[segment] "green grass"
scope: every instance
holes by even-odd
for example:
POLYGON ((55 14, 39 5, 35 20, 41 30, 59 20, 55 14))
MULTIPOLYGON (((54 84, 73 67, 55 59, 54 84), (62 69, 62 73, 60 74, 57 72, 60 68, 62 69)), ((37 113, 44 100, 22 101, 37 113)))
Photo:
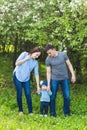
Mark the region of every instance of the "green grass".
MULTIPOLYGON (((32 84, 32 96, 33 108, 34 114, 31 116, 28 114, 25 96, 23 92, 23 101, 24 115, 20 116, 18 114, 18 109, 16 101, 16 93, 15 88, 12 81, 12 73, 13 69, 11 65, 12 64, 11 59, 8 58, 10 57, 4 56, 5 57, 0 56, 0 66, 2 66, 2 68, 0 71, 0 130, 87 130, 87 85, 84 84, 82 85, 75 84, 71 85, 71 113, 72 113, 70 117, 66 117, 64 116, 62 106, 63 108, 63 100, 61 92, 61 88, 59 91, 56 102, 57 106, 56 107, 57 113, 57 117, 55 118, 49 116, 49 114, 47 118, 39 116, 39 103, 40 97, 36 94, 36 90, 35 87, 33 86, 35 83, 32 84), (34 87, 34 90, 33 88, 34 87)), ((45 78, 45 68, 43 64, 39 67, 42 68, 44 68, 42 72, 40 69, 41 80, 44 76, 45 78)))

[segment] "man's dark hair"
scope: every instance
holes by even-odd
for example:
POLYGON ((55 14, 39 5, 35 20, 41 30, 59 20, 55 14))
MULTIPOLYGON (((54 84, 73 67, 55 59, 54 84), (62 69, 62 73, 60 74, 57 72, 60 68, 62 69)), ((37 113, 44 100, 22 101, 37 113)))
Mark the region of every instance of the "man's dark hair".
POLYGON ((45 47, 45 52, 46 52, 50 49, 54 49, 55 47, 51 44, 47 44, 45 47))

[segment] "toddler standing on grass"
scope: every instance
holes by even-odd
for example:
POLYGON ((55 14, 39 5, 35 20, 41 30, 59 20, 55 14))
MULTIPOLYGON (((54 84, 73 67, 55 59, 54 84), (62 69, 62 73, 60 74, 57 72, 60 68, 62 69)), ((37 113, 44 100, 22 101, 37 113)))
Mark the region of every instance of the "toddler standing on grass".
POLYGON ((41 89, 38 93, 41 97, 40 100, 40 115, 47 117, 49 104, 50 104, 50 97, 52 94, 53 93, 49 90, 47 90, 47 81, 40 81, 41 89))

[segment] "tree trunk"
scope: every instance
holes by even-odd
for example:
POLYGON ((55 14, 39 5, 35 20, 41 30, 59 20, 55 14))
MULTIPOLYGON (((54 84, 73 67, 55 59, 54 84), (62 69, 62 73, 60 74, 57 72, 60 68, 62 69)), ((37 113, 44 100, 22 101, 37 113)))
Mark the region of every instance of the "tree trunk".
POLYGON ((17 52, 18 40, 18 34, 16 34, 14 45, 14 49, 13 60, 13 68, 15 68, 15 63, 17 56, 17 52))

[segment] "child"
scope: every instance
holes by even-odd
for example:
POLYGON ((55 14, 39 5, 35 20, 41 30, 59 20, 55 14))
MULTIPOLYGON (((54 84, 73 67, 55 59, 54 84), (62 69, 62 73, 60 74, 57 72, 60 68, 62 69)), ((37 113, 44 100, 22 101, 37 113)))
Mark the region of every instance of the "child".
POLYGON ((49 90, 47 90, 47 82, 45 81, 40 81, 41 89, 39 93, 37 94, 40 94, 41 98, 40 99, 40 114, 43 116, 47 117, 48 112, 48 108, 50 101, 50 97, 52 94, 53 93, 49 90))

